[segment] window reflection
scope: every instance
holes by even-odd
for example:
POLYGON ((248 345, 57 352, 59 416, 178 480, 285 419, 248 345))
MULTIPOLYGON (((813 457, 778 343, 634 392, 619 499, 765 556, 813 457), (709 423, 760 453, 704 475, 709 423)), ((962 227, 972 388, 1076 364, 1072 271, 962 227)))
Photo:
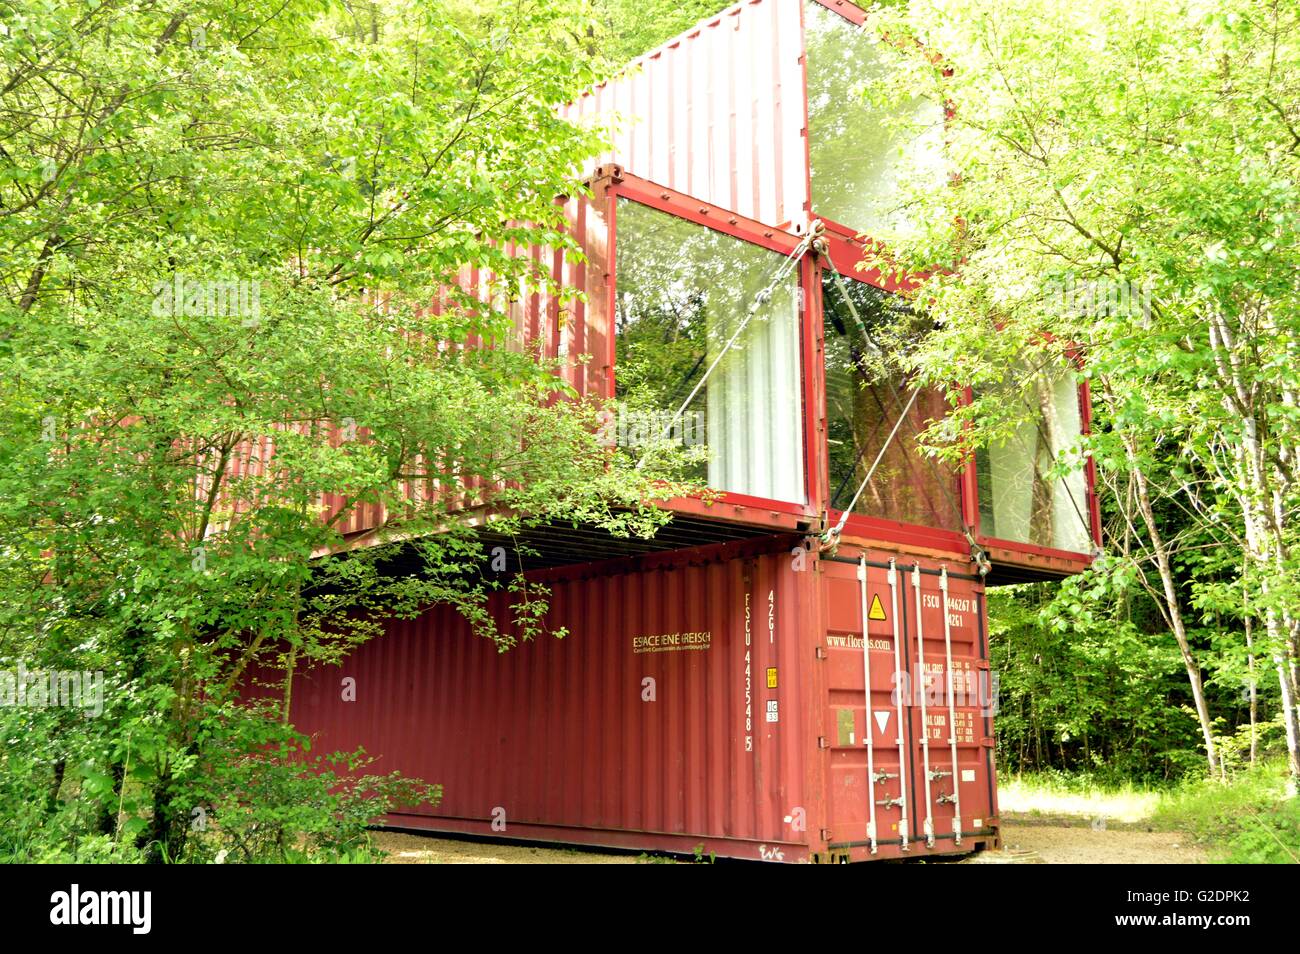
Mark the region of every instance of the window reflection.
POLYGON ((899 186, 904 170, 910 167, 941 178, 943 114, 941 105, 919 98, 893 112, 907 119, 907 128, 887 125, 891 113, 863 100, 863 92, 880 81, 883 71, 873 36, 813 1, 805 5, 805 30, 812 211, 859 232, 874 233, 896 230, 906 233, 910 226, 900 205, 899 186))
POLYGON ((1044 371, 1031 375, 1023 363, 1016 364, 1009 375, 1005 400, 1023 402, 1030 417, 1020 424, 1009 439, 976 452, 979 489, 981 533, 989 537, 1082 553, 1090 552, 1092 543, 1087 521, 1086 476, 1079 468, 1060 479, 1051 475, 1057 454, 1075 445, 1082 430, 1077 384, 1072 374, 1060 370, 1044 371))
POLYGON ((791 502, 805 501, 801 415, 798 271, 775 287, 769 299, 746 321, 751 304, 784 261, 781 255, 624 198, 617 208, 616 393, 623 414, 633 415, 639 430, 661 431, 717 361, 671 436, 686 445, 703 445, 692 476, 716 489, 791 502))
MULTIPOLYGON (((856 325, 831 272, 824 272, 822 282, 828 450, 831 509, 845 510, 868 472, 910 398, 910 390, 894 359, 924 332, 924 323, 896 296, 857 280, 843 278, 843 285, 852 298, 866 333, 856 325)), ((937 391, 923 391, 891 442, 853 510, 856 514, 945 529, 961 529, 955 474, 941 463, 925 461, 916 445, 916 436, 945 414, 945 401, 937 391)))

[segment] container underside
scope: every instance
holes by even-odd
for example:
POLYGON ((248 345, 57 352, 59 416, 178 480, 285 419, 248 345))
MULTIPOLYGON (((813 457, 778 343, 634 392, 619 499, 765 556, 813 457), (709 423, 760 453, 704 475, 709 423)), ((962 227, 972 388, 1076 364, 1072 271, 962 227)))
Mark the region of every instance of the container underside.
POLYGON ((791 842, 761 842, 751 839, 643 831, 586 829, 564 826, 510 823, 504 831, 494 830, 480 819, 461 819, 413 814, 395 813, 384 816, 380 829, 429 835, 446 834, 485 844, 496 842, 521 843, 555 848, 572 847, 661 853, 783 863, 837 863, 876 860, 913 860, 932 857, 955 858, 1000 846, 996 825, 971 833, 965 833, 959 846, 951 834, 936 835, 934 847, 927 847, 924 842, 911 842, 905 850, 900 839, 879 840, 874 856, 867 841, 830 844, 825 851, 814 851, 806 844, 791 842))

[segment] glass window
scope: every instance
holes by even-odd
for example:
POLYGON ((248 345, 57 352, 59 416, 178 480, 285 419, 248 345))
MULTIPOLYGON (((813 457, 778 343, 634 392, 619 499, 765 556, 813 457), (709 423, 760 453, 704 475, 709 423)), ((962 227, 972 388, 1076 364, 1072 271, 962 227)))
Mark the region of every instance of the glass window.
POLYGON ((752 304, 783 264, 785 256, 624 198, 617 207, 616 396, 631 427, 621 427, 620 443, 636 445, 662 432, 698 385, 704 381, 670 438, 700 449, 693 477, 716 489, 789 502, 805 502, 801 408, 799 275, 796 269, 777 285, 763 304, 751 310, 752 304))
MULTIPOLYGON (((850 277, 842 279, 864 327, 858 328, 832 273, 826 271, 822 280, 830 509, 843 510, 853 498, 912 395, 905 378, 890 359, 924 332, 923 322, 896 296, 850 277)), ((948 467, 922 458, 915 437, 946 413, 943 395, 927 390, 920 395, 890 444, 853 510, 857 514, 946 529, 961 530, 956 477, 948 467)))
POLYGON ((812 212, 860 232, 908 231, 908 223, 898 195, 903 172, 908 167, 942 178, 943 108, 938 104, 919 98, 897 111, 908 125, 906 129, 888 123, 890 112, 865 101, 863 93, 880 79, 883 67, 877 55, 875 37, 815 2, 805 4, 805 32, 812 212))
POLYGON ((1009 376, 1018 397, 1008 388, 1007 400, 1023 401, 1029 416, 1006 441, 976 451, 979 491, 981 533, 990 537, 1081 553, 1091 552, 1092 542, 1089 528, 1085 473, 1080 469, 1071 470, 1063 479, 1051 476, 1058 454, 1073 447, 1081 433, 1082 425, 1077 385, 1072 374, 1058 370, 1036 374, 1027 386, 1028 370, 1020 363, 1009 376))

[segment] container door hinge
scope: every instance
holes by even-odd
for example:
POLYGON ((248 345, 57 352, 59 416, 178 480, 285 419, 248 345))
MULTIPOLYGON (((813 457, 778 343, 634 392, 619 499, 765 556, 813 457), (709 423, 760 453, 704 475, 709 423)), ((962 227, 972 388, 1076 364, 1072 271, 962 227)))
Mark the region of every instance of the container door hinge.
POLYGON ((830 747, 827 737, 823 736, 819 736, 817 743, 819 749, 825 749, 830 747))
POLYGON ((832 831, 827 828, 822 828, 820 831, 820 840, 824 842, 829 842, 832 837, 832 831))
POLYGON ((820 660, 824 660, 828 657, 824 647, 819 646, 815 648, 815 658, 820 660))

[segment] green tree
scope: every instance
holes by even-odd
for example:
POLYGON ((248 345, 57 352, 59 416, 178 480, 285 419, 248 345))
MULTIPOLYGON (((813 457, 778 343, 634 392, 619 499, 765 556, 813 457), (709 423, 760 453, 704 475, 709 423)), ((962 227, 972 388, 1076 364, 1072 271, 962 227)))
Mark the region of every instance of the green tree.
MULTIPOLYGON (((208 841, 192 836, 195 812, 221 811, 224 837, 239 831, 249 762, 293 768, 308 744, 288 728, 294 667, 334 659, 382 630, 380 619, 450 602, 503 648, 544 631, 545 596, 513 573, 491 573, 469 524, 488 517, 504 533, 541 521, 581 521, 621 533, 651 533, 659 521, 650 473, 628 473, 595 438, 599 409, 570 399, 551 366, 517 346, 506 304, 537 289, 564 295, 515 245, 568 246, 556 197, 581 190, 573 175, 597 143, 559 118, 556 108, 594 79, 572 36, 585 17, 582 3, 383 3, 3 0, 0 52, 0 668, 105 673, 102 716, 45 708, 7 711, 0 773, 7 777, 0 828, 56 835, 55 854, 126 853, 138 841, 153 859, 189 857, 208 841), (495 308, 454 287, 463 267, 495 275, 495 308), (360 509, 385 515, 358 549, 344 531, 360 509), (498 628, 484 606, 502 588, 514 594, 513 623, 498 628), (272 699, 261 713, 239 704, 241 688, 258 682, 272 699), (470 349, 447 345, 472 339, 496 346, 470 349), (343 501, 322 514, 323 492, 343 501)), ((358 811, 266 772, 257 790, 352 819, 358 811)), ((387 787, 373 807, 436 798, 435 790, 387 787)))
POLYGON ((595 0, 597 23, 590 36, 593 50, 598 52, 608 64, 616 68, 641 55, 688 29, 700 20, 718 13, 731 5, 724 0, 649 0, 638 2, 626 0, 595 0))
POLYGON ((883 104, 920 93, 951 107, 945 133, 955 179, 937 188, 919 180, 900 190, 899 201, 923 227, 919 235, 881 233, 880 263, 910 269, 939 266, 915 297, 941 325, 918 362, 931 380, 987 384, 984 398, 954 414, 953 422, 970 422, 969 443, 995 439, 1024 408, 992 387, 1010 362, 1031 353, 1034 364, 1054 364, 1089 381, 1101 421, 1087 445, 1056 448, 1060 469, 1078 466, 1090 452, 1111 484, 1124 490, 1125 522, 1142 545, 1126 552, 1155 574, 1152 584, 1184 660, 1212 772, 1217 768, 1212 718, 1203 694, 1201 670, 1216 654, 1196 651, 1192 595, 1178 583, 1182 532, 1164 536, 1157 510, 1178 505, 1198 548, 1229 547, 1242 567, 1237 594, 1201 592, 1195 611, 1236 615, 1254 623, 1254 651, 1275 671, 1293 778, 1300 780, 1300 731, 1296 708, 1300 629, 1296 544, 1300 502, 1298 317, 1300 193, 1300 8, 1278 0, 1226 0, 1197 6, 1162 0, 1141 6, 1110 0, 1080 6, 1037 0, 1021 3, 916 0, 879 14, 872 25, 891 41, 880 45, 897 71, 876 93, 883 104), (1081 347, 1087 364, 1077 372, 1066 351, 1081 347))

